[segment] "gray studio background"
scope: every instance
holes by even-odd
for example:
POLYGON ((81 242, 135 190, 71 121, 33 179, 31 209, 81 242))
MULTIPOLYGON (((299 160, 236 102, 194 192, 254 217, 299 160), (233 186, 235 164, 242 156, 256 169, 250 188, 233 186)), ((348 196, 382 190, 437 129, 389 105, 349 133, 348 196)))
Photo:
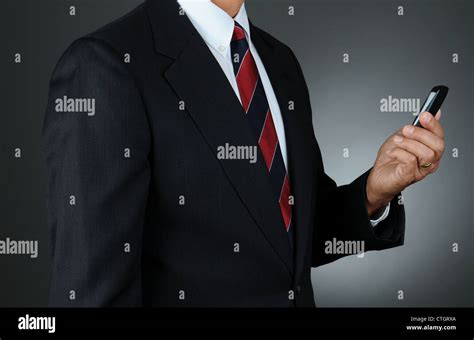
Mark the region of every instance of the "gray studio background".
MULTIPOLYGON (((473 32, 474 2, 467 0, 378 0, 284 0, 247 0, 247 10, 252 21, 292 47, 300 61, 310 89, 315 131, 323 153, 326 170, 340 185, 350 182, 373 164, 378 147, 392 132, 413 119, 411 112, 380 112, 380 100, 387 97, 424 99, 432 85, 446 84, 451 90, 443 108, 443 121, 446 132, 446 153, 438 173, 404 192, 407 222, 405 246, 387 251, 367 253, 364 258, 350 257, 312 271, 317 305, 324 307, 361 307, 474 306, 473 195, 472 131, 473 127, 473 32), (342 63, 343 53, 349 53, 350 63, 342 63), (459 63, 452 63, 452 53, 459 54, 459 63), (404 16, 397 15, 399 5, 404 6, 404 16), (459 243, 459 252, 452 252, 453 243, 459 243), (348 148, 350 157, 343 158, 343 148, 348 148), (288 15, 288 6, 294 6, 294 16, 288 15), (458 158, 452 157, 452 148, 458 149, 458 158), (399 290, 403 290, 404 300, 397 299, 399 290)), ((1 95, 0 146, 0 239, 39 240, 39 257, 0 255, 0 307, 44 306, 47 302, 48 278, 48 242, 45 195, 45 171, 39 148, 40 133, 51 72, 60 55, 73 40, 115 19, 139 4, 141 0, 2 0, 0 7, 0 91, 1 95), (22 56, 22 64, 14 64, 14 55, 18 51, 22 56), (76 17, 69 16, 69 5, 76 5, 76 17), (20 160, 13 156, 17 146, 23 151, 20 160)))

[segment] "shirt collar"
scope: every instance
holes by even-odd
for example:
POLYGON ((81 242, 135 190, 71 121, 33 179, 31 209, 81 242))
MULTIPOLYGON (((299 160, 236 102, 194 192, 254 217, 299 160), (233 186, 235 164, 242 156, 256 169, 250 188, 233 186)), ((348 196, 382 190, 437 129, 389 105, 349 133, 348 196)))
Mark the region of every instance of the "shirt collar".
POLYGON ((224 56, 230 47, 230 43, 232 38, 234 26, 234 20, 240 24, 244 29, 248 40, 250 41, 250 31, 249 22, 244 3, 241 7, 235 18, 230 17, 226 12, 209 0, 177 0, 180 5, 194 26, 206 43, 224 56))

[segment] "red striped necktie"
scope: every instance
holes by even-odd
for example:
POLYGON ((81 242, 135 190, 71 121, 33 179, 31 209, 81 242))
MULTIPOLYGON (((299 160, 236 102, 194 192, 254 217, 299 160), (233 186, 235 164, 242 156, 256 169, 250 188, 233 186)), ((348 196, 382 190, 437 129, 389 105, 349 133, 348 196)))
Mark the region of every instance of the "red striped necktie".
POLYGON ((274 198, 279 204, 284 223, 284 227, 288 233, 290 244, 293 244, 292 209, 290 202, 290 185, 272 116, 263 85, 262 81, 259 75, 258 70, 246 39, 244 30, 236 21, 231 43, 231 55, 242 105, 258 141, 259 147, 263 156, 271 180, 274 193, 274 198))

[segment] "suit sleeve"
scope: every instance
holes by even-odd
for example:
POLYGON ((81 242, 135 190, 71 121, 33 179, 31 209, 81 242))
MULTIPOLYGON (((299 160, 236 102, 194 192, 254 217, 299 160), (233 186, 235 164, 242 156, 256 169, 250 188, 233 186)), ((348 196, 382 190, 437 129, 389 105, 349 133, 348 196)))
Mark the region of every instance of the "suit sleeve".
POLYGON ((53 73, 42 135, 42 145, 45 157, 48 176, 48 192, 47 196, 50 234, 50 256, 52 266, 49 305, 61 307, 107 307, 116 306, 133 307, 142 305, 141 288, 141 258, 142 238, 150 178, 150 168, 148 158, 150 143, 149 127, 143 103, 135 81, 119 54, 105 42, 90 38, 83 38, 72 44, 62 57, 53 73))
POLYGON ((390 212, 385 220, 373 227, 370 221, 365 203, 366 197, 366 182, 370 169, 348 185, 338 186, 328 175, 324 174, 318 183, 318 198, 315 203, 316 221, 313 233, 313 239, 312 266, 314 267, 328 263, 350 254, 332 254, 327 252, 327 243, 335 241, 363 241, 365 251, 386 249, 402 245, 404 241, 405 217, 403 205, 398 204, 398 195, 392 200, 390 212))
MULTIPOLYGON (((360 176, 350 184, 339 186, 325 173, 318 144, 315 142, 315 152, 320 159, 321 168, 317 175, 317 197, 314 202, 315 224, 313 228, 312 251, 312 266, 316 267, 336 260, 349 254, 331 254, 326 251, 328 242, 339 241, 363 241, 364 251, 386 249, 402 245, 404 241, 405 219, 404 205, 398 203, 398 195, 395 196, 391 203, 390 212, 386 219, 382 221, 374 227, 370 222, 366 206, 366 184, 370 169, 360 176)), ((295 55, 291 52, 297 67, 300 80, 305 90, 305 97, 311 113, 309 94, 307 86, 300 66, 295 55)))

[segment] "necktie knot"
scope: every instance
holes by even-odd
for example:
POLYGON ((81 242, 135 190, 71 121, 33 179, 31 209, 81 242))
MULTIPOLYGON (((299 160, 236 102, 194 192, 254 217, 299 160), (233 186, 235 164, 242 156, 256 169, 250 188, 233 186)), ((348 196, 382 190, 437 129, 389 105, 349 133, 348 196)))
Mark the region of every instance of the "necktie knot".
POLYGON ((244 30, 238 23, 234 21, 234 29, 232 37, 232 41, 236 41, 240 40, 245 39, 245 34, 244 30))

